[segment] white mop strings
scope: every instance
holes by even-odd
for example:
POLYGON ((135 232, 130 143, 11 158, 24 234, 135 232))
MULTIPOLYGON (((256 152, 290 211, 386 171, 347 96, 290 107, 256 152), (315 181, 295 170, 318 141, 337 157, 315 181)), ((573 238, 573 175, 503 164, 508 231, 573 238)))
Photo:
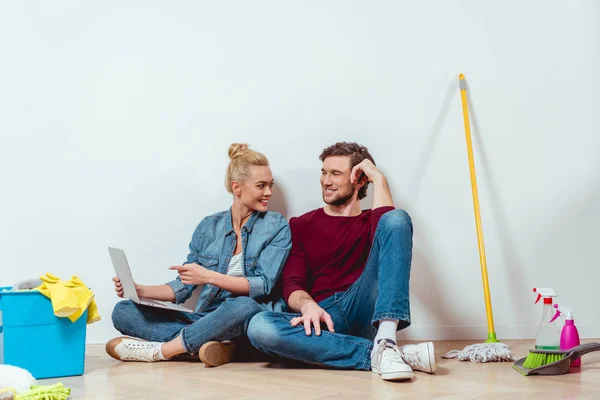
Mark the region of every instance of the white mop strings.
POLYGON ((441 356, 444 358, 455 358, 460 361, 470 361, 475 363, 484 362, 491 362, 514 361, 515 357, 509 350, 507 345, 502 343, 485 343, 481 344, 477 344, 469 345, 462 350, 453 350, 441 356))

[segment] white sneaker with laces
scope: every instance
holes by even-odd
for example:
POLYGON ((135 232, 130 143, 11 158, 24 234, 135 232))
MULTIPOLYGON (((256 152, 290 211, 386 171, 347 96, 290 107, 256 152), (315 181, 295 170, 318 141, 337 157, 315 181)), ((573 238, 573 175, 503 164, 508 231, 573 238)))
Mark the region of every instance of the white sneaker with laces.
POLYGON ((414 374, 410 366, 405 363, 398 348, 395 343, 390 340, 382 339, 378 343, 376 348, 371 357, 371 367, 373 372, 379 374, 383 380, 408 380, 412 378, 414 374))
POLYGON ((144 341, 136 339, 123 337, 119 337, 111 340, 107 343, 106 348, 107 353, 116 360, 125 361, 137 361, 150 362, 161 361, 160 350, 161 343, 144 341))
POLYGON ((425 342, 427 343, 415 344, 409 344, 398 347, 404 361, 414 370, 429 373, 435 373, 437 369, 436 359, 433 342, 425 342))

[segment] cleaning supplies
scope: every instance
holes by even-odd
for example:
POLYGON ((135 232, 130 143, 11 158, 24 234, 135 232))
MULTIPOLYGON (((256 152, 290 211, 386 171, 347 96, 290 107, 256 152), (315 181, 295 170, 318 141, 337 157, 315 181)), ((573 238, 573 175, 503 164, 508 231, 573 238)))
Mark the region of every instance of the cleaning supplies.
POLYGON ((76 276, 72 276, 71 280, 65 281, 47 272, 46 275, 39 278, 44 282, 39 287, 34 288, 51 300, 54 314, 59 317, 68 317, 73 323, 88 309, 87 319, 87 323, 90 324, 99 321, 100 317, 97 306, 94 299, 94 295, 80 279, 76 276))
POLYGON ((10 287, 0 287, 0 364, 17 366, 29 371, 35 379, 56 378, 83 375, 85 368, 85 358, 88 311, 84 312, 83 316, 72 322, 67 318, 57 317, 54 313, 52 301, 37 290, 30 290, 12 291, 10 287))
POLYGON ((553 351, 531 350, 529 355, 516 361, 512 367, 524 376, 535 375, 556 375, 569 373, 570 365, 573 361, 590 352, 596 351, 600 351, 600 343, 596 342, 578 346, 568 351, 553 351))
POLYGON ((553 302, 553 298, 557 296, 556 292, 554 290, 547 288, 534 288, 532 291, 539 294, 535 302, 537 304, 543 297, 543 307, 541 320, 535 335, 535 348, 539 350, 547 350, 551 351, 556 350, 560 350, 560 329, 552 322, 550 322, 554 314, 553 302))
MULTIPOLYGON (((555 303, 553 307, 557 310, 556 313, 550 322, 554 322, 559 316, 563 315, 565 318, 565 324, 562 329, 560 339, 560 351, 566 351, 580 345, 580 340, 578 331, 574 323, 573 315, 573 311, 565 307, 562 307, 555 303)), ((571 367, 581 367, 581 359, 577 358, 571 365, 571 367)))

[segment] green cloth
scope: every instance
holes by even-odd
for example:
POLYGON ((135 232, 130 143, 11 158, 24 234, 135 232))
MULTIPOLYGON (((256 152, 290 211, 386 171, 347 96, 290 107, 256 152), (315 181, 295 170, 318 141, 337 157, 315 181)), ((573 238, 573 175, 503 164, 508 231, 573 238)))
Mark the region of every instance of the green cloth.
POLYGON ((62 382, 49 386, 37 385, 32 385, 29 390, 20 394, 16 396, 15 400, 64 400, 68 398, 71 393, 71 389, 63 386, 62 382))

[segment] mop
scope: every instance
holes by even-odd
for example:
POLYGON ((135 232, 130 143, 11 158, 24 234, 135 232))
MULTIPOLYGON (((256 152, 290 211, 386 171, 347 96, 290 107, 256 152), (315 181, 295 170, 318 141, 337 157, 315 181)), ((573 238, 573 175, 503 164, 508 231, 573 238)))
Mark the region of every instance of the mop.
POLYGON ((443 355, 442 358, 455 358, 460 361, 483 362, 514 361, 514 357, 511 353, 506 344, 500 343, 496 336, 493 319, 492 307, 490 294, 486 260, 479 204, 478 194, 471 136, 467 102, 466 84, 464 74, 459 74, 459 81, 466 138, 469 165, 473 200, 479 251, 487 318, 488 330, 488 338, 485 343, 469 345, 462 350, 453 350, 443 355))

